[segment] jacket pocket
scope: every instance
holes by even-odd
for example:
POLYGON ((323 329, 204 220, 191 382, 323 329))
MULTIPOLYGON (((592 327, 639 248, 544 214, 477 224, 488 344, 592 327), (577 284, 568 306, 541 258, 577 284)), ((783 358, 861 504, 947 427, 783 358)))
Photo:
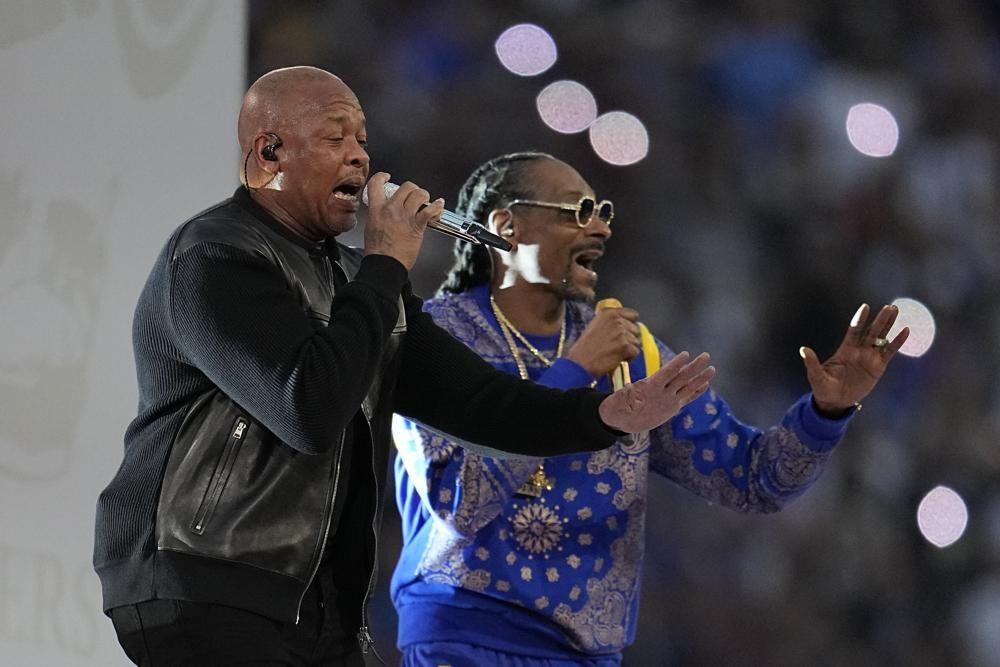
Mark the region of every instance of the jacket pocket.
POLYGON ((190 524, 190 530, 199 535, 203 535, 214 512, 218 505, 233 468, 243 442, 249 428, 249 420, 242 416, 238 416, 229 432, 227 441, 218 460, 207 488, 190 524))

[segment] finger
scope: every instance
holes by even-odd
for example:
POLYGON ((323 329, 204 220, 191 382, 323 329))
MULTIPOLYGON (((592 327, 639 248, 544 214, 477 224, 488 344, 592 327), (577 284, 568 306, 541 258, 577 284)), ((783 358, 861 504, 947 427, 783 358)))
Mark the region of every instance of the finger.
POLYGON ((642 336, 640 336, 638 331, 632 331, 630 330, 625 332, 625 340, 627 340, 629 345, 634 345, 638 348, 642 348, 642 336))
POLYGON ((440 217, 444 210, 445 202, 444 198, 440 198, 422 208, 414 218, 415 222, 421 227, 425 227, 430 222, 440 217))
POLYGON ((609 309, 610 312, 631 322, 637 322, 639 318, 638 312, 634 309, 622 307, 623 308, 609 309))
POLYGON ((391 175, 386 172, 378 172, 372 175, 367 184, 368 192, 368 199, 369 207, 374 207, 381 206, 386 200, 384 189, 385 183, 389 181, 391 175))
POLYGON ((822 375, 822 366, 816 354, 811 348, 803 346, 799 348, 799 353, 802 358, 806 368, 807 376, 811 384, 822 375))
POLYGON ((882 307, 866 332, 863 341, 863 345, 873 345, 877 337, 883 337, 891 324, 886 323, 895 320, 895 314, 898 310, 895 306, 887 305, 882 307))
POLYGON ((637 344, 633 344, 629 343, 631 344, 626 344, 624 353, 627 360, 631 360, 637 357, 641 350, 637 344))
POLYGON ((407 196, 414 190, 419 188, 415 184, 409 181, 406 181, 393 193, 391 197, 387 198, 387 202, 391 204, 403 204, 405 201, 407 196))
POLYGON ((641 331, 639 326, 635 323, 627 320, 623 320, 622 324, 624 331, 637 341, 639 341, 641 337, 641 331))
POLYGON ((594 320, 609 321, 609 322, 618 319, 618 309, 612 308, 605 308, 595 312, 594 320))
POLYGON ((689 353, 683 350, 672 358, 655 373, 648 377, 649 382, 658 387, 665 387, 669 382, 675 378, 678 372, 682 369, 689 359, 689 353))
POLYGON ((686 392, 692 391, 697 387, 707 384, 716 375, 716 369, 713 365, 709 365, 688 380, 678 391, 678 395, 682 395, 686 392))
POLYGON ((678 400, 684 405, 686 405, 700 396, 707 390, 716 373, 715 366, 709 366, 692 381, 685 386, 677 395, 678 400))
POLYGON ((681 404, 681 408, 689 404, 703 394, 709 387, 709 383, 706 382, 690 391, 676 397, 681 404))
POLYGON ((887 319, 883 327, 878 335, 881 337, 887 337, 895 322, 899 314, 899 308, 894 305, 890 305, 885 308, 888 309, 887 319))
POLYGON ((417 187, 408 194, 403 202, 404 209, 411 218, 416 216, 422 207, 426 206, 430 200, 430 196, 428 191, 417 187))
POLYGON ((683 367, 677 375, 675 379, 668 384, 667 389, 676 393, 682 390, 685 385, 710 365, 710 355, 707 353, 702 353, 683 367))
POLYGON ((910 332, 909 327, 904 327, 888 345, 886 349, 885 361, 888 362, 901 348, 909 336, 910 332))
POLYGON ((854 314, 850 323, 844 342, 851 343, 857 345, 862 344, 867 322, 870 312, 869 304, 863 303, 854 314))

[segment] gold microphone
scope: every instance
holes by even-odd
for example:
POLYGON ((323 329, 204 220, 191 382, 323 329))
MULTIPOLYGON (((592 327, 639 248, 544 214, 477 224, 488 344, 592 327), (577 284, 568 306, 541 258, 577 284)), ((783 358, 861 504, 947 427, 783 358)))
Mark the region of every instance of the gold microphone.
MULTIPOLYGON (((612 386, 615 391, 619 390, 627 384, 631 383, 630 371, 628 362, 622 361, 616 369, 609 375, 612 386)), ((606 298, 597 302, 595 309, 597 311, 613 308, 623 308, 622 302, 614 298, 606 298)))

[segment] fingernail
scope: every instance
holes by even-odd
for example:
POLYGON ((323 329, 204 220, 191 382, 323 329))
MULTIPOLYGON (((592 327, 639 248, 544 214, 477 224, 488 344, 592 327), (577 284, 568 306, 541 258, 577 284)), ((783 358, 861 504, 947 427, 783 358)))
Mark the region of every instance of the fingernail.
POLYGON ((805 346, 801 346, 799 349, 799 354, 802 359, 806 359, 806 350, 805 346))
POLYGON ((850 326, 853 327, 858 327, 862 313, 866 306, 866 304, 862 304, 856 312, 851 321, 850 326))

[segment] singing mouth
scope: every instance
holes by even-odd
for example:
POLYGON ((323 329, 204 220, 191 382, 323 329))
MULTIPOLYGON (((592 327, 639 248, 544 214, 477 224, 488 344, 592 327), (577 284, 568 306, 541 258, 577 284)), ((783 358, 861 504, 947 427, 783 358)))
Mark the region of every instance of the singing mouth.
POLYGON ((603 255, 603 250, 599 249, 589 249, 576 254, 573 258, 574 263, 589 271, 594 272, 594 267, 598 259, 600 259, 603 255))
POLYGON ((359 195, 363 186, 363 181, 353 180, 348 180, 336 186, 332 191, 335 198, 351 203, 357 203, 359 199, 359 195))

